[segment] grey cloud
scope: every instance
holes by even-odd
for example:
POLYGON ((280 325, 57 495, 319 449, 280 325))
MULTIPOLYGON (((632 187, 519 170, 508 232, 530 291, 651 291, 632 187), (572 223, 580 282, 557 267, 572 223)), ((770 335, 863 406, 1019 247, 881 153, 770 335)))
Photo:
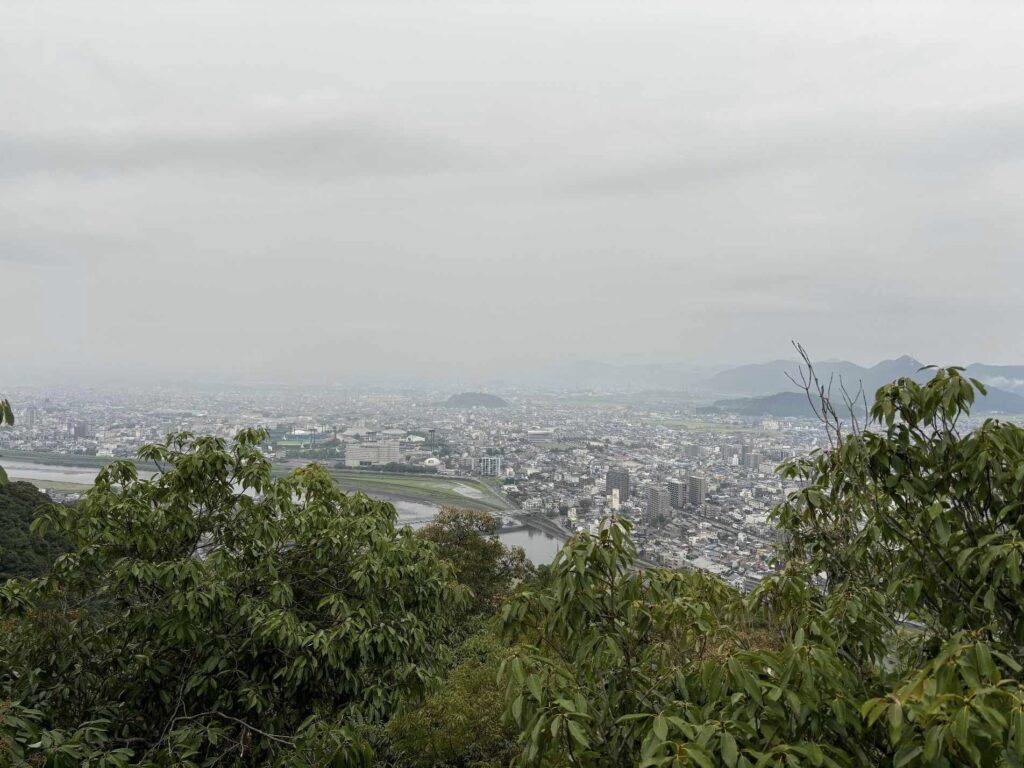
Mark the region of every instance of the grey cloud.
POLYGON ((0 264, 43 265, 47 266, 73 263, 87 259, 91 260, 108 255, 123 255, 131 253, 135 245, 125 236, 97 232, 86 229, 50 228, 29 228, 22 226, 5 226, 0 220, 0 264))
POLYGON ((199 173, 235 173, 319 181, 465 172, 481 164, 475 152, 438 138, 369 123, 322 123, 283 127, 216 132, 182 131, 171 133, 128 132, 123 135, 90 133, 25 136, 0 135, 0 177, 15 178, 35 174, 71 175, 84 177, 111 176, 157 170, 172 170, 199 173))
POLYGON ((1024 270, 1024 127, 1022 17, 1011 4, 937 3, 734 3, 712 0, 469 2, 459 0, 281 4, 263 0, 172 4, 94 0, 88 3, 0 3, 0 259, 7 282, 0 298, 0 326, 20 328, 16 347, 4 350, 5 365, 22 370, 41 364, 39 356, 142 369, 236 372, 240 349, 265 378, 351 371, 416 375, 469 371, 489 376, 558 359, 758 360, 788 355, 790 338, 800 338, 819 355, 869 361, 911 353, 925 360, 1021 363, 1024 338, 1017 330, 1024 270))
POLYGON ((778 160, 766 156, 739 158, 730 155, 717 158, 695 157, 684 160, 666 158, 659 162, 648 162, 634 167, 587 175, 566 185, 566 189, 571 193, 618 195, 652 194, 719 183, 762 170, 778 160))
POLYGON ((907 116, 841 115, 757 131, 756 127, 722 126, 717 137, 712 126, 705 127, 698 142, 680 136, 678 153, 626 164, 605 171, 580 173, 562 187, 571 194, 634 195, 656 194, 726 184, 772 172, 815 171, 823 174, 843 163, 855 169, 868 168, 880 178, 897 175, 929 182, 977 174, 1000 164, 1024 159, 1024 106, 1013 105, 965 112, 924 112, 907 116))

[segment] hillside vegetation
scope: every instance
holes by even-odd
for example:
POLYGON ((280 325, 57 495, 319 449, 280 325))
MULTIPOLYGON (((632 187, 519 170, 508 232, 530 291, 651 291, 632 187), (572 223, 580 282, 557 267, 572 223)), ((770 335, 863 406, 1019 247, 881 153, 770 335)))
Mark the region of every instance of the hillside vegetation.
POLYGON ((57 536, 40 537, 31 534, 30 527, 35 518, 51 501, 32 484, 25 482, 0 483, 0 581, 14 577, 32 577, 42 575, 59 555, 68 550, 66 544, 57 536))
POLYGON ((326 471, 314 465, 275 479, 259 450, 262 433, 245 431, 233 441, 178 435, 141 453, 164 468, 153 479, 140 479, 128 461, 105 468, 77 511, 52 506, 32 527, 38 532, 56 531, 74 545, 43 578, 10 580, 0 590, 0 765, 99 766, 499 766, 676 767, 1020 766, 1024 761, 1024 430, 993 420, 966 434, 958 426, 982 386, 947 368, 925 383, 904 377, 877 392, 869 428, 849 434, 830 424, 831 448, 788 464, 781 471, 801 488, 772 513, 781 531, 777 572, 747 596, 702 573, 638 569, 628 521, 610 518, 597 533, 571 538, 550 567, 534 570, 498 543, 485 516, 449 511, 420 535, 398 527, 390 504, 340 492, 326 471))

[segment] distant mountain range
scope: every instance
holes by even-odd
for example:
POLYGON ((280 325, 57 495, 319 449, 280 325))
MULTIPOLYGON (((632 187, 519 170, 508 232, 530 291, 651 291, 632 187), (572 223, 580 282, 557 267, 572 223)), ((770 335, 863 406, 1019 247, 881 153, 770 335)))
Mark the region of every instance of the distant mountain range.
MULTIPOLYGON (((800 362, 793 360, 778 360, 766 363, 743 365, 724 369, 680 363, 659 363, 618 365, 591 361, 562 364, 536 373, 521 382, 528 386, 569 390, 620 391, 682 390, 711 395, 739 397, 729 407, 782 416, 795 414, 807 405, 803 391, 788 378, 787 373, 800 382, 800 362)), ((819 379, 826 384, 831 380, 836 394, 842 384, 853 395, 862 385, 869 404, 879 387, 903 376, 926 382, 931 376, 931 370, 921 370, 923 364, 909 355, 866 367, 847 361, 827 361, 814 364, 819 379)), ((991 412, 1024 413, 1024 366, 1001 366, 976 363, 966 367, 965 375, 984 382, 990 394, 976 403, 975 412, 991 412)), ((724 407, 725 399, 715 404, 724 407)))
MULTIPOLYGON (((721 400, 706 408, 704 412, 730 412, 747 415, 808 416, 814 415, 805 394, 788 376, 800 381, 798 363, 782 360, 764 364, 742 366, 717 373, 709 381, 712 390, 720 392, 753 393, 751 397, 721 400)), ((868 368, 844 361, 814 364, 819 381, 827 386, 830 382, 838 403, 841 386, 854 396, 862 386, 869 406, 878 388, 898 378, 907 377, 922 382, 929 380, 933 373, 912 357, 905 356, 892 360, 887 360, 868 368)), ((976 400, 973 411, 977 413, 1003 412, 1024 415, 1024 395, 1000 388, 1000 384, 1024 393, 1024 366, 997 366, 974 364, 966 368, 965 375, 980 380, 986 385, 987 395, 976 400)))
MULTIPOLYGON (((722 371, 710 377, 706 387, 713 392, 757 397, 787 391, 799 391, 799 387, 790 380, 790 376, 800 381, 800 364, 795 361, 778 360, 766 363, 744 365, 722 371)), ((837 387, 842 382, 848 389, 857 390, 859 382, 863 382, 864 388, 872 393, 880 386, 901 376, 916 376, 921 365, 907 355, 896 360, 886 360, 870 368, 865 368, 854 363, 842 361, 815 363, 815 369, 820 381, 827 383, 831 377, 837 387)))
MULTIPOLYGON (((909 377, 919 381, 927 381, 933 373, 921 369, 924 364, 909 356, 905 356, 892 360, 885 360, 872 367, 865 367, 846 361, 831 361, 814 364, 819 379, 826 384, 831 377, 837 388, 841 382, 854 393, 862 382, 869 401, 879 387, 901 377, 909 377)), ((721 393, 754 396, 773 394, 782 391, 797 391, 798 387, 788 378, 787 373, 799 381, 799 363, 795 361, 777 360, 769 363, 746 365, 718 372, 708 379, 708 390, 721 393)), ((1024 366, 1000 366, 973 364, 966 368, 966 375, 980 380, 988 386, 1014 393, 1024 395, 1024 366)))

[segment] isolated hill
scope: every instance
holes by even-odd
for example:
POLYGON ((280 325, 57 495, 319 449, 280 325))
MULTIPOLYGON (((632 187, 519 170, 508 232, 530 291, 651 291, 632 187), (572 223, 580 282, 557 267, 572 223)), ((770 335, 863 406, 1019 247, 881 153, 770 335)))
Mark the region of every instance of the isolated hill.
POLYGON ((500 397, 488 393, 467 392, 453 395, 446 401, 445 405, 449 407, 457 407, 464 408, 475 407, 498 408, 508 406, 508 402, 500 397))

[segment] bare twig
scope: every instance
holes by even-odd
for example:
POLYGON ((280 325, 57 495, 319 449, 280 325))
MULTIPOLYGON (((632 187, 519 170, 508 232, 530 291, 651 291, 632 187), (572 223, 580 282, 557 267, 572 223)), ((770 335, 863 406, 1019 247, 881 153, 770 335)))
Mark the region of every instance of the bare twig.
MULTIPOLYGON (((830 375, 827 384, 820 380, 808 353, 798 341, 791 341, 803 363, 798 369, 799 380, 788 373, 786 375, 793 384, 804 391, 814 415, 823 425, 830 447, 835 448, 842 442, 846 417, 841 417, 833 402, 833 387, 835 383, 835 375, 830 375)), ((839 383, 839 393, 842 400, 842 408, 848 416, 852 434, 860 434, 866 425, 867 413, 867 401, 862 381, 858 381, 858 390, 852 396, 840 376, 839 383), (863 421, 858 414, 862 406, 865 415, 863 421)))

